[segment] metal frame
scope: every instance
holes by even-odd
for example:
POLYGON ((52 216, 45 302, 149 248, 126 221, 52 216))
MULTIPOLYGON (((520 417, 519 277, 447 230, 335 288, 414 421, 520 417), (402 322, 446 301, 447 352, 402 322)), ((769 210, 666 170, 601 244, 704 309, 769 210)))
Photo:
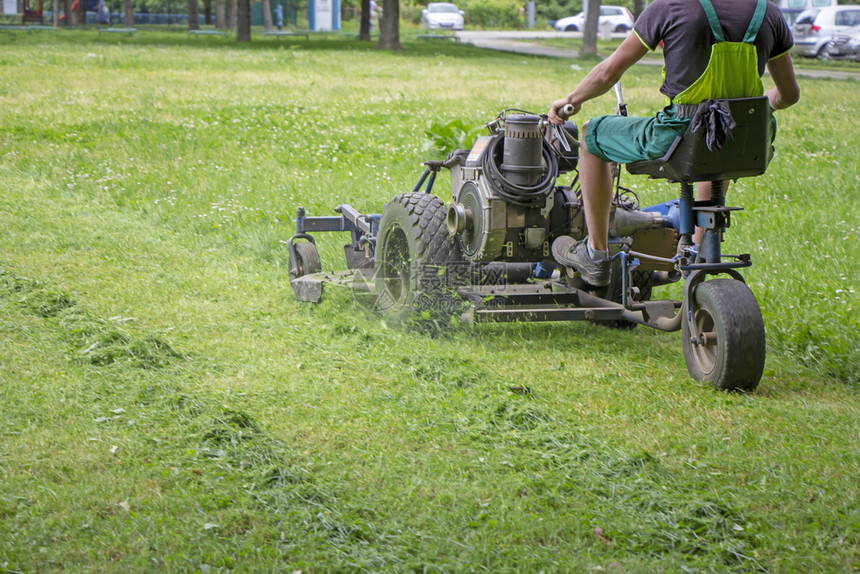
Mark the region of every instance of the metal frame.
MULTIPOLYGON (((681 236, 678 253, 672 260, 634 251, 620 251, 614 256, 620 260, 622 272, 621 303, 600 298, 587 290, 569 286, 557 279, 536 280, 532 283, 510 283, 476 284, 458 287, 455 292, 464 300, 473 304, 465 317, 476 322, 550 321, 614 321, 621 320, 644 325, 663 331, 676 331, 680 329, 682 312, 693 312, 684 302, 690 301, 696 287, 710 275, 726 274, 738 280, 744 281, 736 269, 751 266, 749 254, 723 255, 720 249, 723 231, 730 226, 730 213, 742 208, 726 207, 716 202, 692 202, 691 184, 682 184, 681 199, 645 208, 642 211, 658 211, 666 215, 667 225, 678 230, 681 236), (640 264, 640 259, 649 259, 672 264, 686 276, 682 300, 633 301, 631 297, 632 273, 640 264), (692 235, 693 221, 704 228, 706 240, 697 252, 684 238, 692 235)), ((304 208, 297 208, 296 233, 287 243, 293 275, 296 257, 294 243, 297 239, 315 242, 311 232, 349 232, 352 242, 345 246, 348 270, 372 272, 374 251, 381 214, 362 214, 352 207, 345 204, 337 207, 338 216, 308 216, 304 208)), ((316 301, 321 294, 316 284, 361 285, 363 290, 372 289, 367 276, 360 282, 353 273, 320 273, 292 280, 297 293, 302 290, 302 299, 316 301), (305 283, 313 284, 315 288, 309 291, 305 283)), ((426 183, 430 190, 438 170, 427 168, 414 189, 418 190, 426 183)))

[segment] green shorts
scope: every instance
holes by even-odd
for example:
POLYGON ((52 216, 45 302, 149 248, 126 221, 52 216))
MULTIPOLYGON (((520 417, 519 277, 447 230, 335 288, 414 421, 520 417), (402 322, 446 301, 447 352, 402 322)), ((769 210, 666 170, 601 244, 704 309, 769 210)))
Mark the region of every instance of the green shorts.
POLYGON ((691 119, 675 118, 673 106, 669 105, 653 117, 636 117, 613 115, 601 116, 590 120, 585 131, 585 141, 588 151, 604 161, 624 164, 660 158, 666 153, 677 136, 685 131, 691 119))

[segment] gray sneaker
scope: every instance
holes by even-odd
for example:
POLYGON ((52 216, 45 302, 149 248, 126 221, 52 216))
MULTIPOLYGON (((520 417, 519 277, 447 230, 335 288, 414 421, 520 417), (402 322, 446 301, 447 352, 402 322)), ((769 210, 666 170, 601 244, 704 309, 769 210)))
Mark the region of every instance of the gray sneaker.
POLYGON ((589 256, 587 251, 586 240, 578 242, 568 236, 561 236, 552 243, 552 253, 555 260, 560 264, 574 269, 579 272, 585 282, 596 287, 609 285, 611 268, 609 258, 601 261, 596 261, 589 256))

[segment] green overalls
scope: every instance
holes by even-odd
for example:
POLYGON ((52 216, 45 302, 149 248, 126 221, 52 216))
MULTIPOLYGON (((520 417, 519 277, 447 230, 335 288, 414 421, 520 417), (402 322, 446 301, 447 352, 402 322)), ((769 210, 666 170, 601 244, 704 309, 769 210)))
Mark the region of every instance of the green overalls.
POLYGON ((685 131, 699 102, 710 99, 725 99, 762 96, 764 90, 758 71, 758 59, 756 47, 753 43, 764 20, 767 0, 758 0, 754 14, 742 42, 725 42, 719 20, 710 0, 700 0, 715 38, 707 68, 695 82, 671 100, 670 105, 650 118, 609 115, 591 119, 584 135, 589 152, 606 161, 626 163, 662 157, 678 135, 685 131))
POLYGON ((764 90, 758 71, 758 57, 754 43, 764 18, 766 7, 766 0, 758 0, 756 9, 742 42, 727 42, 724 38, 719 20, 710 0, 699 0, 706 14, 716 42, 712 47, 708 66, 702 75, 690 86, 672 99, 672 103, 688 105, 697 104, 706 99, 730 99, 748 97, 757 97, 763 95, 764 90))

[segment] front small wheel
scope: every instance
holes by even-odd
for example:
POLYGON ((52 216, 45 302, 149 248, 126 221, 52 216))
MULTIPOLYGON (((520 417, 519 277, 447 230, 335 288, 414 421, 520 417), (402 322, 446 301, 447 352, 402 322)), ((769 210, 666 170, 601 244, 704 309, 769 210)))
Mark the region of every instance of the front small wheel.
POLYGON ((306 275, 316 273, 321 271, 321 262, 319 253, 315 245, 309 241, 300 241, 293 244, 295 259, 290 261, 291 278, 297 278, 306 275))
POLYGON ((753 391, 758 384, 764 369, 766 346, 764 325, 759 306, 751 290, 741 281, 726 279, 716 279, 699 284, 696 288, 692 301, 685 302, 682 319, 682 343, 688 371, 695 380, 709 383, 719 390, 732 391, 753 391))

